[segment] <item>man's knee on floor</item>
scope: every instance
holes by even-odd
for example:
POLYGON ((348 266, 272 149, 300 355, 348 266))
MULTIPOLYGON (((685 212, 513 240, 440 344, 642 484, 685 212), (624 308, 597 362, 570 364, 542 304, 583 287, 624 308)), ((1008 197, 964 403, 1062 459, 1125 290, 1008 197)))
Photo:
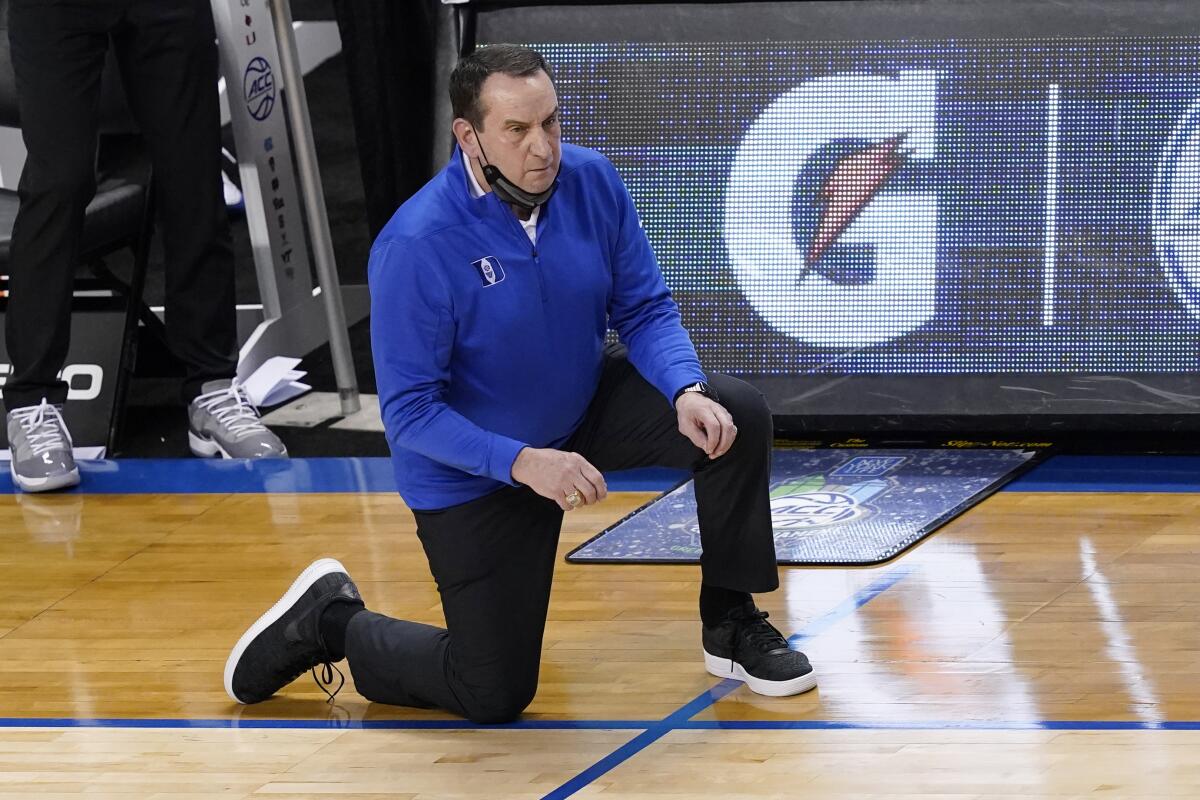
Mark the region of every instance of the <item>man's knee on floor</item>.
POLYGON ((531 702, 536 691, 536 686, 528 687, 503 686, 490 689, 485 692, 477 692, 468 700, 464 698, 465 716, 472 722, 479 724, 500 724, 514 721, 531 702))

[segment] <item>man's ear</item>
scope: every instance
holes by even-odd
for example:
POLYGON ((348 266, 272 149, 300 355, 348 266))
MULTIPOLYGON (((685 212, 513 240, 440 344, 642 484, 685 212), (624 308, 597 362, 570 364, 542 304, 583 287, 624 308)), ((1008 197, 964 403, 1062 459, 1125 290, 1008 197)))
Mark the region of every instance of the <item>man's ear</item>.
POLYGON ((478 145, 474 128, 466 119, 460 117, 455 119, 452 125, 452 130, 461 149, 470 159, 474 160, 479 158, 481 153, 478 145))

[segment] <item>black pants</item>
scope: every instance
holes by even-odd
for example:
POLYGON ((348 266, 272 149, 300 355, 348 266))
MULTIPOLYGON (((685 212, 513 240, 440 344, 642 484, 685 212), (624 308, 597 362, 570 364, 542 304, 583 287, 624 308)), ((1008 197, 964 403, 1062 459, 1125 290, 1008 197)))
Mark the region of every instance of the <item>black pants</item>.
MULTIPOLYGON (((441 511, 416 513, 418 532, 440 592, 448 630, 390 618, 366 610, 351 618, 345 647, 357 690, 367 699, 390 704, 443 708, 478 722, 510 721, 531 702, 537 687, 542 640, 563 511, 526 487, 508 487, 482 498, 441 511)), ((760 392, 736 379, 716 374, 710 380, 740 430, 734 444, 722 458, 711 460, 678 431, 675 409, 618 353, 606 356, 602 382, 579 430, 562 449, 581 454, 602 471, 654 465, 693 469, 703 552, 701 563, 704 584, 748 592, 769 592, 778 586, 768 495, 772 426, 769 410, 760 392)))
POLYGON ((100 76, 111 39, 130 106, 151 151, 166 261, 166 324, 169 349, 185 364, 184 397, 191 400, 205 380, 233 377, 237 362, 233 256, 221 185, 217 54, 210 0, 10 0, 8 22, 23 138, 29 154, 19 184, 20 205, 13 234, 6 339, 13 370, 3 390, 8 409, 36 404, 43 398, 58 403, 65 401, 68 387, 58 378, 69 346, 72 282, 78 262, 84 211, 94 194, 100 76))

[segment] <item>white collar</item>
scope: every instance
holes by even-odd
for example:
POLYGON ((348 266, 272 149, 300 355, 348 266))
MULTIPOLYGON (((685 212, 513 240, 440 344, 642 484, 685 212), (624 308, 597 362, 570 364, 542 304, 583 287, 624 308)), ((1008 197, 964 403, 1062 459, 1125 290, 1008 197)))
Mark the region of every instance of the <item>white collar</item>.
POLYGON ((477 199, 484 196, 485 192, 474 175, 470 160, 464 152, 462 154, 463 161, 469 180, 469 187, 472 198, 477 199))
MULTIPOLYGON (((477 199, 483 197, 485 193, 475 176, 469 158, 462 152, 463 161, 469 180, 469 189, 473 199, 477 199)), ((536 242, 536 227, 540 213, 540 205, 534 207, 528 220, 517 219, 532 242, 536 242)))

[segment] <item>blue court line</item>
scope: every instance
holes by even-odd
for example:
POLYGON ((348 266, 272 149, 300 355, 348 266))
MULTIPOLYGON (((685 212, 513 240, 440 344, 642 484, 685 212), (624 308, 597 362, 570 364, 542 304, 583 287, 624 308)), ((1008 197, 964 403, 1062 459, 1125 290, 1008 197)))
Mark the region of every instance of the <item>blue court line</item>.
POLYGON ((643 732, 544 796, 541 800, 559 800, 570 796, 674 730, 693 716, 719 700, 743 684, 739 681, 723 680, 662 720, 648 724, 643 732))
POLYGON ((1200 492, 1200 457, 1181 455, 1058 455, 1047 460, 1007 485, 1004 491, 1039 492, 1112 492, 1191 493, 1200 492))
POLYGON ((813 621, 803 629, 789 638, 789 644, 794 645, 822 634, 836 623, 856 611, 911 574, 915 568, 907 566, 900 566, 886 573, 874 582, 843 602, 826 614, 813 621))
POLYGON ((422 720, 370 720, 328 718, 322 719, 276 719, 264 718, 242 719, 218 718, 209 719, 97 718, 0 718, 0 728, 103 728, 126 729, 249 729, 296 730, 319 729, 406 730, 455 730, 488 729, 545 730, 643 730, 656 723, 652 721, 622 720, 521 720, 503 725, 481 725, 458 719, 422 720))
MULTIPOLYGON (((302 493, 395 492, 395 483, 390 459, 382 457, 341 457, 268 460, 148 459, 81 461, 82 484, 72 491, 88 494, 243 493, 302 493)), ((1004 491, 1043 492, 1099 492, 1200 493, 1200 456, 1156 455, 1132 456, 1099 456, 1061 455, 1052 457, 1004 487, 1004 491)), ((611 491, 666 491, 687 477, 685 472, 660 467, 605 473, 611 491)), ((0 495, 14 492, 10 481, 0 479, 0 495)))
MULTIPOLYGON (((663 734, 675 730, 755 730, 776 731, 799 730, 956 730, 993 731, 1022 730, 1113 731, 1153 730, 1184 731, 1200 730, 1200 719, 1156 722, 1132 721, 1058 720, 931 720, 902 721, 778 720, 684 720, 665 725, 666 720, 523 720, 502 725, 481 725, 462 720, 381 720, 293 719, 144 719, 120 718, 0 718, 0 728, 172 729, 310 730, 315 729, 392 730, 628 730, 649 731, 664 728, 663 734)), ((724 681, 713 689, 731 691, 742 684, 735 681, 724 681)))
POLYGON ((683 470, 653 467, 627 470, 605 473, 605 480, 609 491, 646 491, 663 492, 677 485, 687 478, 689 473, 683 470))
MULTIPOLYGON (((251 460, 219 459, 131 459, 80 461, 81 486, 69 491, 87 494, 133 494, 278 493, 356 493, 374 492, 395 493, 396 487, 391 460, 383 457, 331 457, 251 460)), ((611 491, 661 491, 679 483, 686 475, 684 471, 661 468, 647 468, 607 473, 605 477, 611 491)), ((0 494, 10 494, 15 491, 10 481, 0 478, 0 494)))
MULTIPOLYGON (((396 492, 390 458, 343 458, 247 459, 133 459, 78 461, 81 476, 80 486, 70 491, 86 494, 148 494, 382 492, 396 492)), ((12 481, 0 480, 0 493, 13 493, 12 481)))
POLYGON ((608 755, 578 774, 570 780, 543 796, 542 800, 557 800, 568 797, 588 785, 601 776, 638 753, 673 730, 661 723, 646 730, 608 755))
POLYGON ((1172 730, 1183 731, 1200 730, 1200 721, 1167 721, 1157 722, 1135 721, 1050 720, 1008 721, 1004 720, 892 721, 871 721, 865 722, 806 720, 742 720, 736 721, 697 720, 685 722, 676 727, 681 730, 959 730, 992 731, 1021 730, 1055 730, 1078 731, 1172 730))
MULTIPOLYGON (((680 729, 696 715, 707 709, 743 684, 739 681, 728 679, 720 682, 659 722, 648 726, 646 730, 549 793, 543 796, 542 800, 560 800, 569 797, 616 767, 628 760, 672 731, 680 729)), ((810 623, 805 628, 788 639, 790 646, 814 638, 874 599, 913 572, 913 567, 898 567, 886 573, 871 584, 845 600, 833 609, 810 623)))

